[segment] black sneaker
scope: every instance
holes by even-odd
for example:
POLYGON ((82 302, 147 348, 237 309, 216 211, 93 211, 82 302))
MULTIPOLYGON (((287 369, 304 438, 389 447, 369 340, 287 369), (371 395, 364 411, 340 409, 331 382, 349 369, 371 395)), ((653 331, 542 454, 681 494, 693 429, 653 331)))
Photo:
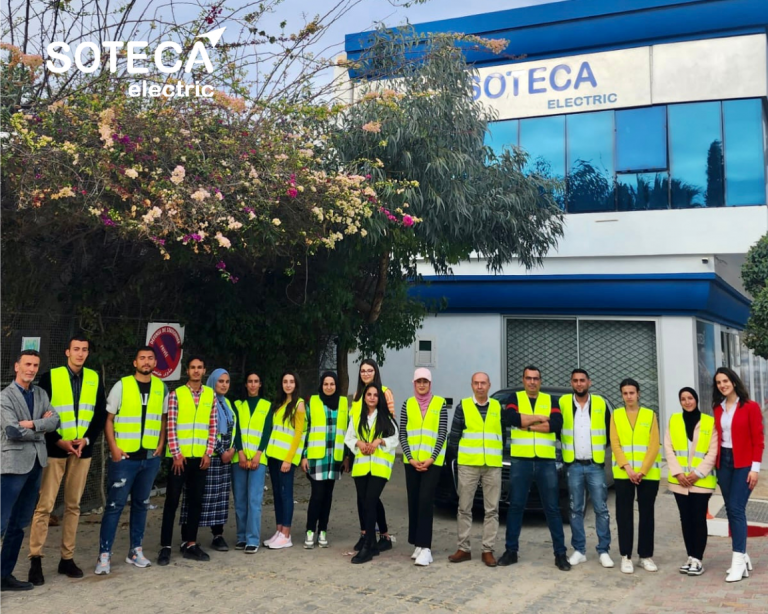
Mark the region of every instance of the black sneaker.
POLYGON ((555 555, 555 564, 559 570, 564 571, 571 571, 571 565, 565 553, 561 554, 555 555))
POLYGON ((45 582, 41 562, 42 560, 40 556, 35 556, 30 559, 30 568, 27 580, 35 586, 39 586, 44 585, 45 582))
POLYGON ((197 544, 189 546, 184 550, 183 558, 193 560, 204 562, 210 560, 210 556, 202 550, 202 548, 197 544))
POLYGON ((223 552, 229 551, 229 547, 223 536, 224 535, 218 535, 213 538, 212 542, 212 546, 214 550, 218 551, 223 552))
POLYGON ((353 548, 354 552, 359 552, 363 547, 365 543, 365 535, 361 533, 360 537, 353 548))
POLYGON ((71 578, 82 578, 84 575, 83 571, 76 564, 73 559, 61 559, 58 566, 58 573, 61 574, 66 575, 71 578))
POLYGON ((385 536, 381 536, 377 544, 377 548, 379 552, 383 552, 392 549, 392 542, 390 538, 385 536))
POLYGON ((180 552, 183 554, 187 548, 187 542, 182 542, 180 545, 180 552))
POLYGON ((16 579, 13 575, 9 575, 0 579, 0 591, 23 591, 32 590, 35 586, 30 582, 26 582, 16 579))
POLYGON ((246 547, 246 542, 237 542, 235 546, 235 550, 244 550, 246 547))
POLYGON ((244 545, 244 550, 245 554, 254 554, 258 552, 259 548, 259 546, 251 545, 246 545, 245 547, 244 545))
POLYGON ((497 566, 507 566, 518 563, 518 553, 506 550, 503 554, 497 561, 497 566))
POLYGON ((160 550, 157 561, 159 566, 166 566, 170 564, 171 558, 171 554, 172 550, 171 547, 164 547, 160 550))
POLYGON ((362 549, 351 559, 351 564, 360 564, 368 562, 373 559, 374 553, 372 549, 365 544, 362 549))

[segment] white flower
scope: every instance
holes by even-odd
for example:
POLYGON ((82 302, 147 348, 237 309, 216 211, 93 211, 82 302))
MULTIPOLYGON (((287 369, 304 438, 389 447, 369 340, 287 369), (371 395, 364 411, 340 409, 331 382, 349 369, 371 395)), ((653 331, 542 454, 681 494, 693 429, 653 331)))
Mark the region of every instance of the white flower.
POLYGON ((215 236, 215 237, 218 242, 220 247, 226 248, 230 248, 231 247, 231 243, 229 239, 228 239, 220 233, 222 232, 217 232, 215 236))

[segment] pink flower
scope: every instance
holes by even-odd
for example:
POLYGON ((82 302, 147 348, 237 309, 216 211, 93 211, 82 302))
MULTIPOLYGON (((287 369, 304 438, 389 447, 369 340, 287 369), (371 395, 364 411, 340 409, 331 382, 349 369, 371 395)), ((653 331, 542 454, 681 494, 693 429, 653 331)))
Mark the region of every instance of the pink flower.
POLYGON ((298 195, 298 190, 294 187, 292 187, 287 190, 287 195, 292 198, 296 198, 298 195))
POLYGON ((407 214, 403 216, 403 220, 402 221, 404 226, 408 227, 413 226, 414 222, 413 217, 407 214))
POLYGON ((224 261, 220 261, 216 264, 216 268, 219 270, 223 270, 226 269, 226 265, 224 261))
POLYGON ((362 130, 368 132, 375 133, 379 133, 381 130, 381 122, 377 121, 372 121, 367 123, 362 126, 362 130))

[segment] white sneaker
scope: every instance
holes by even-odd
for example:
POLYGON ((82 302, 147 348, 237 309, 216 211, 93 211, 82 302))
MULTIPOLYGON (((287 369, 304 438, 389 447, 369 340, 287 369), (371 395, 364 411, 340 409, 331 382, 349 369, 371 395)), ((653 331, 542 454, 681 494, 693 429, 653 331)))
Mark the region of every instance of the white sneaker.
POLYGON ((281 535, 281 531, 276 531, 274 535, 270 538, 266 540, 264 540, 263 544, 267 546, 268 546, 274 541, 281 535))
POLYGON ((111 558, 109 553, 101 553, 98 558, 96 567, 94 573, 97 575, 106 575, 110 574, 111 568, 111 558))
POLYGON ((126 558, 126 562, 140 568, 145 568, 151 566, 150 560, 146 558, 143 554, 143 550, 140 546, 130 551, 126 558))
POLYGON ((420 547, 416 547, 410 558, 413 560, 417 559, 422 550, 422 548, 420 547))
POLYGON ((683 574, 687 574, 690 568, 691 564, 693 560, 693 557, 689 556, 685 564, 681 565, 679 568, 680 573, 683 574))
POLYGON ((640 558, 639 564, 641 568, 645 569, 646 571, 653 572, 657 572, 658 568, 651 558, 640 558))
POLYGON ((599 560, 602 567, 607 568, 613 568, 615 564, 611 557, 607 552, 604 552, 599 555, 599 560))
POLYGON ((420 566, 427 566, 433 562, 433 558, 431 554, 431 548, 422 548, 415 560, 415 565, 420 566))
POLYGON ((586 555, 577 550, 573 552, 573 553, 568 560, 571 566, 574 566, 587 561, 586 555))
POLYGON ((315 544, 314 539, 314 532, 312 531, 307 531, 304 543, 304 548, 307 549, 313 549, 315 544))
POLYGON ((320 548, 326 548, 330 545, 329 544, 326 531, 320 531, 319 534, 318 544, 320 548))
POLYGON ((288 548, 293 546, 291 536, 286 537, 281 532, 276 539, 270 543, 268 547, 271 549, 279 549, 288 548))
POLYGON ((701 561, 697 559, 693 558, 689 569, 686 575, 693 576, 699 576, 704 573, 704 569, 701 561))
POLYGON ((632 561, 628 556, 623 556, 621 562, 621 572, 627 574, 634 574, 634 567, 632 561))

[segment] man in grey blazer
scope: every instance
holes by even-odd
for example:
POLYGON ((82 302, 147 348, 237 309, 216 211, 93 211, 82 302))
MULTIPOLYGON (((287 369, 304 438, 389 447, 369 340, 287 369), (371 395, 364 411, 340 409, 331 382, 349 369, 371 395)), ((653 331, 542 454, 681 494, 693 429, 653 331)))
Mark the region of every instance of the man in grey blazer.
POLYGON ((36 504, 41 481, 42 469, 47 463, 45 433, 55 430, 59 423, 59 416, 51 407, 48 395, 41 389, 32 384, 37 374, 40 363, 39 352, 32 350, 23 350, 14 365, 16 376, 14 382, 0 392, 0 534, 3 538, 3 545, 0 554, 0 591, 32 590, 33 584, 15 579, 13 574, 24 536, 23 528, 30 523, 36 504))

